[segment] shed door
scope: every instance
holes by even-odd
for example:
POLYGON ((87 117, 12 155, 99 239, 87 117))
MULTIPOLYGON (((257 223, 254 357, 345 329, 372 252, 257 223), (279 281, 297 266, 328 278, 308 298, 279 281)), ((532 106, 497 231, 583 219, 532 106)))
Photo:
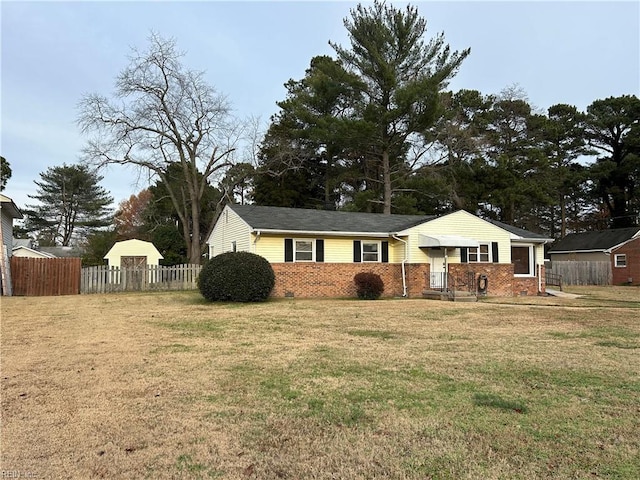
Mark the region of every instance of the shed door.
POLYGON ((147 256, 121 256, 121 268, 145 269, 147 265, 147 256))
POLYGON ((147 264, 147 256, 121 256, 121 271, 122 277, 121 281, 123 285, 124 290, 143 290, 143 285, 146 279, 145 276, 147 264))

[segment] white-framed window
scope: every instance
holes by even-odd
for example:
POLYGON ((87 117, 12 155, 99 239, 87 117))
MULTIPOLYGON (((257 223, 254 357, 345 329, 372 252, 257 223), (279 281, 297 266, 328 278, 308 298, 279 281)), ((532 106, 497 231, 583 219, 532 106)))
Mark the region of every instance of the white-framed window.
POLYGON ((622 268, 627 266, 627 261, 626 254, 615 254, 614 259, 614 264, 616 268, 622 268))
POLYGON ((380 262, 380 242, 376 242, 362 241, 362 262, 380 262))
POLYGON ((535 276, 534 259, 534 250, 533 245, 519 245, 511 247, 511 260, 514 265, 514 276, 535 276))
POLYGON ((294 262, 310 262, 314 261, 314 241, 311 239, 297 239, 293 241, 294 247, 294 262))
POLYGON ((472 263, 481 262, 487 263, 491 262, 491 251, 490 244, 486 243, 482 243, 477 247, 472 247, 468 248, 468 262, 472 263))

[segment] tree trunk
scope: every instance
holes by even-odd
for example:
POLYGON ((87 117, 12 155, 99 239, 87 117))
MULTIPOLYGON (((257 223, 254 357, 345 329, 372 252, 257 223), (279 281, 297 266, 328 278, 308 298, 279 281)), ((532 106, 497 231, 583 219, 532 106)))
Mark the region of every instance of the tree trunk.
POLYGON ((563 193, 563 195, 561 195, 561 205, 560 203, 561 211, 561 231, 560 236, 561 238, 565 238, 566 234, 567 220, 566 209, 566 197, 563 193))
POLYGON ((191 211, 191 218, 192 226, 191 230, 190 247, 188 251, 189 259, 190 264, 201 264, 201 255, 202 247, 200 241, 200 200, 197 195, 192 194, 191 211))
POLYGON ((384 188, 383 199, 383 214, 391 214, 391 199, 392 195, 391 174, 390 165, 389 154, 388 150, 384 150, 382 156, 383 190, 384 188))

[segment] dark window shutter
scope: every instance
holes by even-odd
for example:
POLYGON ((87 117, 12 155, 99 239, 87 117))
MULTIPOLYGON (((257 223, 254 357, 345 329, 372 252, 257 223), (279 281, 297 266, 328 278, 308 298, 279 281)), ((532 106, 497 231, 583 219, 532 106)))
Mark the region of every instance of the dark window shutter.
POLYGON ((460 248, 461 258, 461 263, 468 263, 468 249, 464 247, 462 247, 460 248))
POLYGON ((389 262, 389 242, 387 241, 383 241, 382 244, 381 260, 384 264, 389 262))
POLYGON ((498 263, 499 262, 498 249, 498 243, 496 242, 492 242, 492 260, 494 263, 498 263))
POLYGON ((316 262, 324 262, 324 240, 322 239, 316 239, 316 262))
POLYGON ((362 261, 361 248, 361 241, 357 240, 353 242, 353 262, 358 263, 362 261))
POLYGON ((285 262, 293 262, 293 239, 285 238, 284 241, 284 258, 285 262))

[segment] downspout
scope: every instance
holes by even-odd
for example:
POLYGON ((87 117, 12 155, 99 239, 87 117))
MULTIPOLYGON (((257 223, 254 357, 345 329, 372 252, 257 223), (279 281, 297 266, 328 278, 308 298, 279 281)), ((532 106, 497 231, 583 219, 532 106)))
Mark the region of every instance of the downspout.
POLYGON ((404 245, 404 251, 405 253, 404 258, 401 263, 402 276, 403 290, 403 297, 406 298, 407 296, 406 273, 405 269, 405 265, 408 260, 408 245, 406 241, 400 238, 395 235, 392 235, 392 238, 403 243, 404 245))
MULTIPOLYGON (((448 265, 448 249, 445 245, 444 250, 444 283, 445 291, 449 293, 449 285, 448 280, 449 282, 448 265)), ((455 289, 455 284, 454 287, 455 289)))
POLYGON ((254 245, 254 249, 253 253, 257 254, 257 243, 260 238, 261 232, 260 230, 255 231, 256 235, 255 239, 253 243, 254 245))

